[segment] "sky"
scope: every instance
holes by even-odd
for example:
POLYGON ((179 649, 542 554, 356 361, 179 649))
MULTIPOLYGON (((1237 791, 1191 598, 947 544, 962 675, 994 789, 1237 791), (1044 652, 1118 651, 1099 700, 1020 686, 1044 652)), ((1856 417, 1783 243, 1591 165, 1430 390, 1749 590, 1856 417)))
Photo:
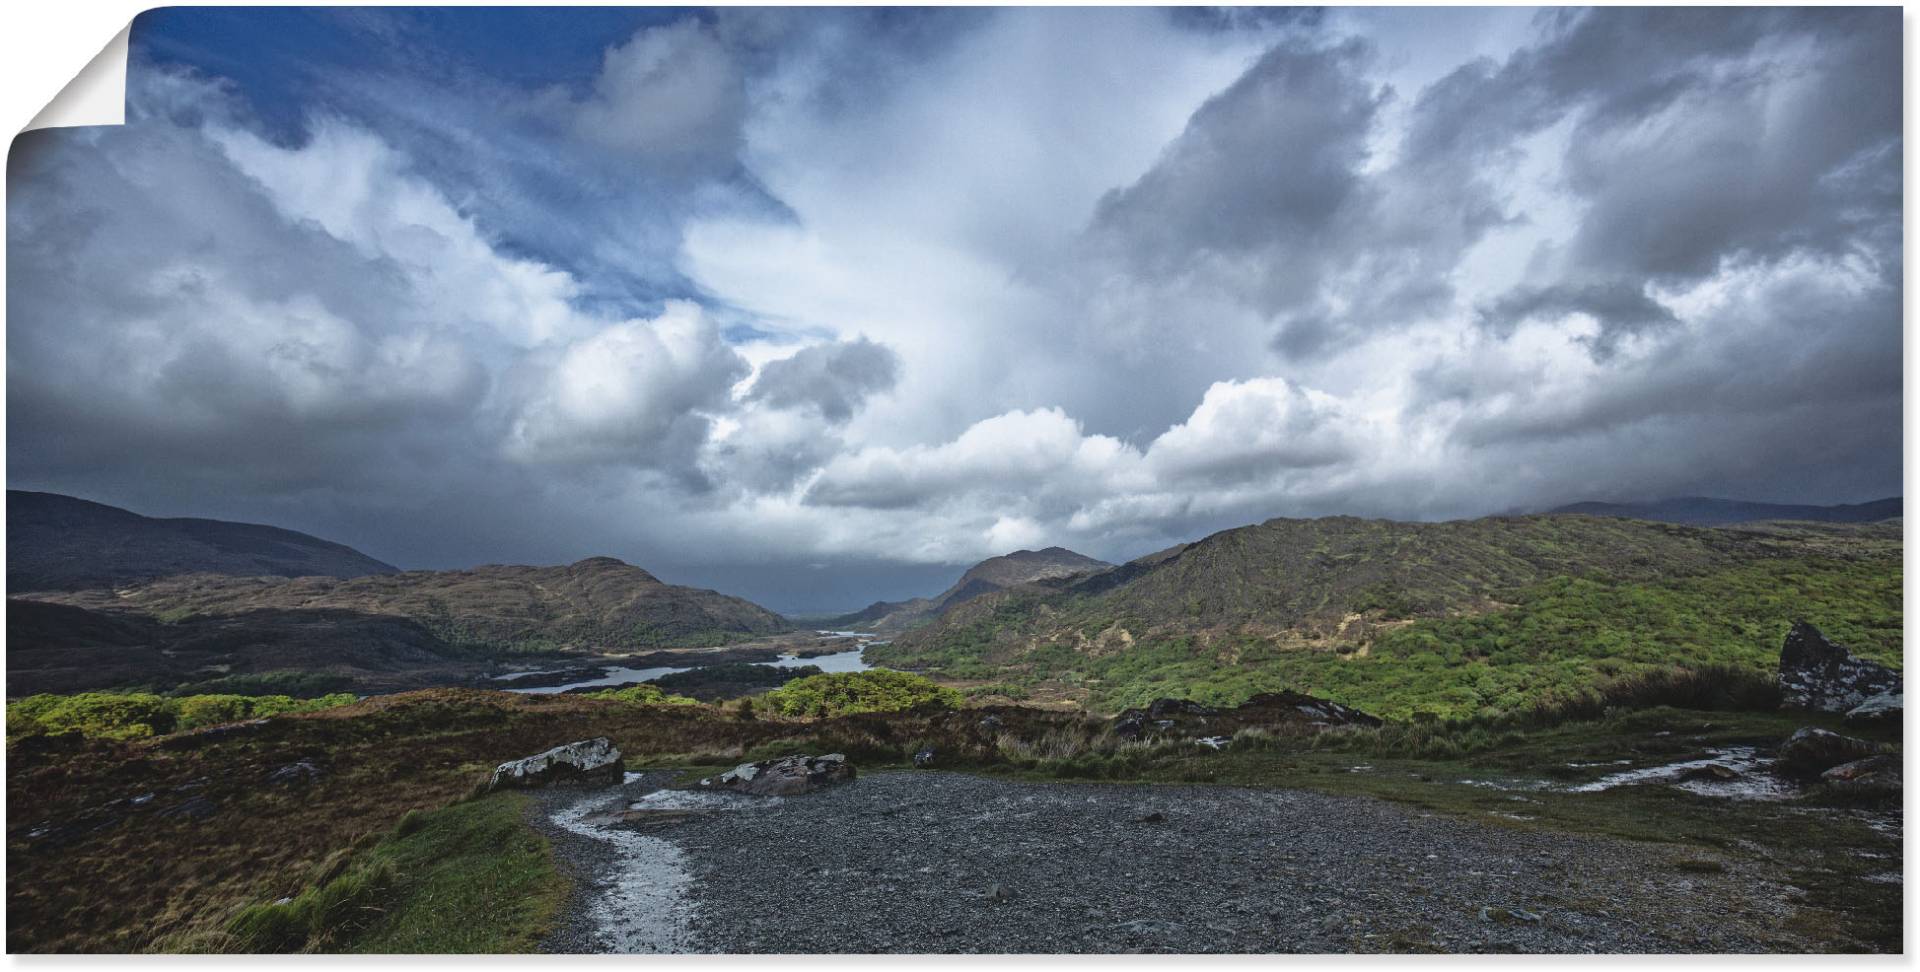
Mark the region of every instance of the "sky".
POLYGON ((268 522, 329 537, 406 568, 563 562, 604 554, 795 613, 938 592, 972 561, 1057 544, 1115 562, 1265 518, 1342 514, 1426 521, 1682 494, 1832 504, 1901 493, 1902 80, 1899 9, 1691 9, 887 8, 161 8, 134 22, 126 126, 28 132, 12 143, 7 176, 7 484, 68 493, 145 512, 268 522))

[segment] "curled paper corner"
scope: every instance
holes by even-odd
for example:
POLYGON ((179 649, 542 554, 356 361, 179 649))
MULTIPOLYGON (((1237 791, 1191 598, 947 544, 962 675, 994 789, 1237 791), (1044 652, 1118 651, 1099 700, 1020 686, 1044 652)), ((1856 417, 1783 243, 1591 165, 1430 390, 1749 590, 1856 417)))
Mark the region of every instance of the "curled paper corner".
POLYGON ((130 23, 121 29, 21 131, 60 127, 118 125, 125 124, 125 100, 130 23))

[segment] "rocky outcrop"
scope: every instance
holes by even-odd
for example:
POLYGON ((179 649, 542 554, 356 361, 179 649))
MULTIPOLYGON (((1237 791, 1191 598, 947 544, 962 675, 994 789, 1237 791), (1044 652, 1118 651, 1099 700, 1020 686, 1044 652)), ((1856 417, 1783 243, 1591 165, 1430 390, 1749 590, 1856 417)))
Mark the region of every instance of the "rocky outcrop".
POLYGON ((536 788, 559 785, 600 786, 618 783, 623 779, 625 768, 621 753, 606 736, 566 744, 529 757, 499 764, 485 788, 487 792, 509 788, 536 788))
POLYGON ((1826 770, 1875 755, 1877 747, 1873 743, 1817 728, 1808 727, 1796 731, 1780 749, 1776 765, 1777 772, 1789 778, 1807 781, 1819 778, 1826 770))
POLYGON ((1900 692, 1901 674, 1882 665, 1852 656, 1845 648, 1830 641, 1813 625, 1801 620, 1793 625, 1784 642, 1777 679, 1783 706, 1843 714, 1880 695, 1900 692))
POLYGON ((748 794, 768 796, 786 796, 802 794, 853 780, 857 775, 853 766, 842 753, 816 757, 804 754, 796 754, 777 759, 743 764, 718 776, 700 780, 700 787, 730 790, 748 794))
POLYGON ((1378 727, 1383 723, 1379 718, 1347 706, 1301 693, 1300 692, 1263 693, 1252 697, 1235 710, 1236 716, 1249 720, 1265 720, 1268 724, 1302 721, 1311 726, 1323 728, 1346 726, 1378 727))
POLYGON ((1112 727, 1114 733, 1123 737, 1136 738, 1144 734, 1206 725, 1209 717, 1218 714, 1218 710, 1187 700, 1163 698, 1154 701, 1145 708, 1131 708, 1124 710, 1116 717, 1112 727))

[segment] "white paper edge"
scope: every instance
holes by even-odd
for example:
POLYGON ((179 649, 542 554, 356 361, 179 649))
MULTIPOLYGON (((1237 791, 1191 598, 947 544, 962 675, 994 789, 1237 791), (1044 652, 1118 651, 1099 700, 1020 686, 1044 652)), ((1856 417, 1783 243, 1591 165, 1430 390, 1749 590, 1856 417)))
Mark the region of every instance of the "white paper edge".
POLYGON ((47 128, 124 124, 127 68, 131 22, 120 30, 21 131, 47 128))

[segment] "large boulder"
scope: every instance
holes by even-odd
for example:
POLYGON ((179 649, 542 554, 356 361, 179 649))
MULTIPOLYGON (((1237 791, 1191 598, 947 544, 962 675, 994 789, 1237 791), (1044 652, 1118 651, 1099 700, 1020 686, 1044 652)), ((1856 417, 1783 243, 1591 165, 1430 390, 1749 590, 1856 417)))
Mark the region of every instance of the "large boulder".
POLYGON ((853 780, 857 775, 853 766, 842 753, 816 757, 804 754, 796 754, 777 759, 743 764, 718 776, 700 780, 700 787, 728 790, 762 796, 785 796, 803 794, 829 786, 853 780))
POLYGON ((1888 794, 1900 790, 1902 783, 1902 763, 1900 757, 1889 754, 1868 757, 1829 768, 1821 774, 1820 781, 1837 789, 1860 793, 1888 794))
POLYGON ((1900 692, 1901 674, 1882 665, 1852 656, 1845 648, 1830 641, 1813 625, 1800 620, 1794 624, 1783 643, 1777 680, 1784 706, 1835 713, 1845 713, 1882 694, 1900 692))
POLYGON ((1873 743, 1817 728, 1807 727, 1795 732, 1779 751, 1776 768, 1781 775, 1800 780, 1813 780, 1831 768, 1875 755, 1877 748, 1873 743))
POLYGON ((566 744, 529 757, 500 764, 494 772, 486 788, 488 792, 506 788, 536 788, 559 785, 582 786, 602 786, 622 782, 625 768, 621 752, 605 736, 566 744))

